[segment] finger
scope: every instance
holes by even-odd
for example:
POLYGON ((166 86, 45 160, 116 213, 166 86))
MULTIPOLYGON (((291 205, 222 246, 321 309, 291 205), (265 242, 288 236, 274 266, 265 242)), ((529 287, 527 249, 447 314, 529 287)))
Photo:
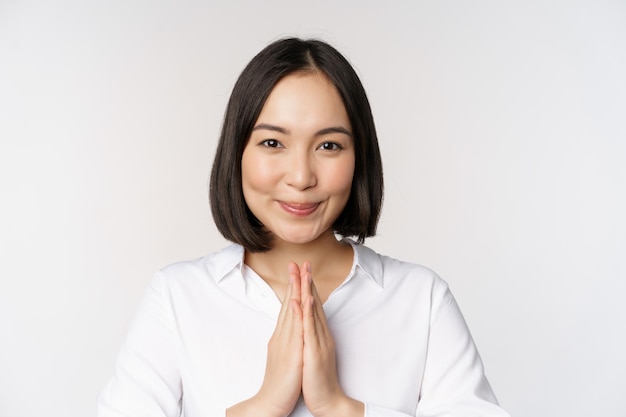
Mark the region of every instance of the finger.
POLYGON ((314 286, 313 287, 312 308, 313 312, 312 312, 314 319, 315 329, 317 337, 321 340, 326 339, 329 335, 324 311, 320 299, 314 286))
MULTIPOLYGON (((302 264, 302 268, 300 269, 301 285, 301 299, 303 303, 310 297, 312 296, 311 289, 311 281, 312 283, 311 274, 311 266, 310 261, 306 261, 302 264)), ((303 306, 304 309, 304 303, 303 306)))
POLYGON ((283 303, 287 305, 290 313, 286 319, 289 330, 287 337, 291 340, 294 341, 300 340, 300 346, 302 342, 303 325, 302 322, 303 313, 301 305, 301 284, 300 271, 298 265, 294 262, 290 262, 288 265, 289 279, 291 287, 291 291, 287 294, 283 303))
POLYGON ((301 290, 300 285, 300 278, 298 268, 296 263, 290 262, 288 266, 288 282, 287 291, 283 297, 281 308, 278 319, 279 322, 282 322, 290 308, 289 306, 291 298, 296 298, 300 303, 300 294, 301 290))
POLYGON ((306 314, 312 316, 316 313, 312 307, 314 298, 313 289, 313 283, 311 271, 311 265, 309 261, 305 261, 302 266, 301 273, 301 292, 303 312, 306 310, 306 314))
POLYGON ((315 300, 313 292, 313 283, 311 271, 311 265, 309 261, 306 261, 302 266, 302 296, 303 316, 305 340, 305 344, 308 344, 312 348, 318 349, 320 345, 319 334, 320 336, 319 329, 320 330, 315 310, 315 300))
MULTIPOLYGON (((294 320, 294 324, 302 323, 301 322, 301 321, 303 317, 303 311, 300 302, 293 299, 292 298, 289 302, 289 309, 293 318, 297 319, 301 319, 299 320, 294 320)), ((298 326, 294 326, 294 328, 298 328, 298 326)))
POLYGON ((290 280, 292 283, 292 291, 290 295, 289 299, 294 300, 300 305, 301 303, 301 272, 299 266, 294 262, 290 262, 288 265, 288 269, 290 280))
POLYGON ((314 300, 314 313, 319 320, 325 325, 327 324, 325 314, 323 307, 323 304, 320 297, 315 285, 313 281, 311 283, 311 289, 312 297, 314 300))
POLYGON ((317 321, 314 316, 313 308, 314 299, 311 297, 309 297, 304 300, 303 304, 303 320, 304 340, 305 346, 316 349, 319 345, 318 328, 316 321, 317 321))
POLYGON ((314 283, 312 283, 312 290, 314 302, 313 305, 313 312, 315 320, 316 329, 316 333, 321 341, 323 341, 326 346, 332 346, 333 342, 332 335, 329 329, 322 302, 318 292, 314 283))
POLYGON ((297 352, 298 356, 302 354, 304 341, 303 338, 303 311, 300 302, 292 298, 288 301, 290 313, 286 319, 285 324, 286 328, 283 335, 285 343, 290 346, 289 350, 293 355, 297 352))
POLYGON ((288 311, 289 307, 289 302, 288 302, 291 298, 291 293, 292 295, 294 283, 292 278, 290 275, 287 288, 287 292, 285 293, 279 314, 278 319, 278 323, 282 323, 288 311))

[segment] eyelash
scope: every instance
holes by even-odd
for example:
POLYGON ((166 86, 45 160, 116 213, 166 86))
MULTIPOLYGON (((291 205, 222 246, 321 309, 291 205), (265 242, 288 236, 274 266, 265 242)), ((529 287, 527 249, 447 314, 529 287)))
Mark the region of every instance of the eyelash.
POLYGON ((318 149, 327 150, 327 151, 342 150, 343 148, 341 145, 335 142, 323 142, 318 149), (329 149, 324 146, 329 145, 332 147, 329 149))
POLYGON ((278 140, 274 139, 265 139, 267 140, 263 140, 260 144, 263 146, 270 148, 277 148, 282 147, 282 145, 278 140))
MULTIPOLYGON (((333 151, 340 150, 344 149, 343 146, 335 142, 328 141, 323 143, 317 148, 319 149, 329 151, 333 151), (326 147, 330 145, 330 148, 326 147)), ((269 148, 280 148, 284 146, 278 140, 274 139, 266 139, 262 141, 261 140, 260 145, 269 148)))

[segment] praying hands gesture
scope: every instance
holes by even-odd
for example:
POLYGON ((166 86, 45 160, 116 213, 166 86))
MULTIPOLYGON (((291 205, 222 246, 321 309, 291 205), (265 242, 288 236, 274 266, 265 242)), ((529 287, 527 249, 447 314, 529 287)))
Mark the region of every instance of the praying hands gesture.
POLYGON ((268 344, 268 355, 264 380, 260 389, 255 396, 228 409, 227 417, 260 415, 282 417, 288 416, 293 410, 301 393, 309 411, 316 417, 335 416, 364 416, 364 404, 345 395, 338 382, 333 338, 328 328, 322 304, 312 279, 310 262, 306 262, 300 267, 292 261, 289 265, 289 282, 275 330, 268 344))

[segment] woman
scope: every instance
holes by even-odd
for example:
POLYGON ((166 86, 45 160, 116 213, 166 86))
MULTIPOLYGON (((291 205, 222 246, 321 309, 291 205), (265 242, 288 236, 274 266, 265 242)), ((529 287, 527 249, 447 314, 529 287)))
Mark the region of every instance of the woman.
POLYGON ((235 244, 203 258, 170 266, 157 273, 143 299, 118 360, 116 375, 99 396, 99 416, 340 416, 507 416, 497 405, 467 327, 446 284, 429 269, 384 257, 361 245, 366 237, 374 236, 383 194, 382 168, 373 119, 365 92, 353 68, 334 48, 322 42, 285 39, 269 45, 250 62, 239 77, 229 101, 211 177, 211 208, 219 231, 235 244))

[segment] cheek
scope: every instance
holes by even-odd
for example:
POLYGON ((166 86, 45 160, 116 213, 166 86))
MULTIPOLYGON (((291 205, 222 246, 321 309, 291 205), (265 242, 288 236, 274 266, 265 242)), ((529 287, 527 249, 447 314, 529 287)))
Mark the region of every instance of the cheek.
POLYGON ((331 180, 333 191, 336 193, 349 193, 351 188, 354 174, 354 161, 348 161, 347 163, 339 164, 333 167, 333 169, 328 170, 328 175, 331 180))
POLYGON ((274 170, 272 170, 272 164, 270 164, 266 161, 262 159, 250 157, 244 153, 242 160, 242 181, 245 195, 246 189, 259 191, 268 188, 274 181, 274 170))

